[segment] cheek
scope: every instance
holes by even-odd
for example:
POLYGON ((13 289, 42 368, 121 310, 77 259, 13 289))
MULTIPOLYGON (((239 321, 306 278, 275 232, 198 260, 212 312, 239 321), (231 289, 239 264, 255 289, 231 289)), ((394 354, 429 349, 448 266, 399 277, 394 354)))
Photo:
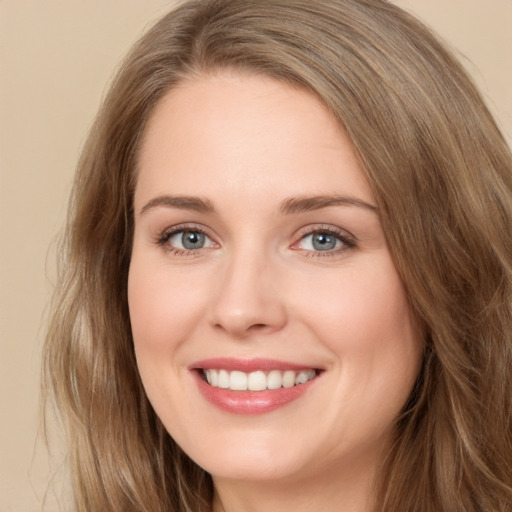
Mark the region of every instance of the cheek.
POLYGON ((393 265, 389 261, 386 265, 382 263, 373 266, 367 265, 362 272, 359 268, 344 269, 337 274, 330 274, 323 280, 316 280, 316 293, 304 290, 294 296, 301 301, 302 311, 310 311, 309 321, 324 333, 326 339, 343 341, 353 346, 363 348, 379 339, 383 341, 389 338, 396 339, 401 338, 400 333, 409 333, 411 325, 410 310, 402 284, 393 265))
POLYGON ((152 349, 165 348, 161 346, 162 340, 166 338, 167 326, 169 316, 167 311, 173 309, 174 305, 171 300, 172 296, 166 289, 153 280, 151 275, 145 275, 138 270, 137 266, 132 265, 129 276, 128 285, 128 298, 132 331, 136 350, 140 351, 141 347, 151 347, 152 349))
POLYGON ((205 280, 193 278, 188 272, 168 272, 163 265, 142 265, 135 256, 131 264, 128 282, 128 298, 132 330, 136 351, 149 350, 166 352, 172 350, 182 342, 190 328, 201 318, 202 304, 205 294, 200 284, 205 280))
POLYGON ((402 283, 390 260, 385 259, 374 266, 365 265, 364 271, 354 268, 349 272, 345 270, 325 281, 322 293, 312 294, 296 294, 302 302, 302 310, 308 326, 332 353, 339 373, 339 393, 359 408, 363 402, 368 405, 368 415, 372 416, 372 407, 380 407, 380 403, 387 403, 390 409, 399 410, 407 399, 416 378, 421 361, 422 347, 421 337, 417 331, 402 283))
POLYGON ((184 409, 183 397, 188 395, 183 388, 186 363, 182 347, 190 337, 190 333, 201 319, 204 308, 200 301, 204 299, 204 290, 199 285, 205 279, 196 279, 186 272, 170 272, 165 263, 152 261, 145 253, 141 256, 135 253, 132 257, 128 281, 128 299, 134 347, 139 372, 148 397, 154 409, 166 426, 176 424, 175 412, 184 409))

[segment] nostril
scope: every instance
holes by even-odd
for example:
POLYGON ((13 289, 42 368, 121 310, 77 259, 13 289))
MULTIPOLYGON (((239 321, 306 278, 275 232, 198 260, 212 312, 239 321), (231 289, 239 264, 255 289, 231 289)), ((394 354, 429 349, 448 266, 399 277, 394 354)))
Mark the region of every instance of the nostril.
POLYGON ((253 332, 264 331, 271 328, 270 326, 264 323, 255 323, 257 324, 250 325, 248 329, 247 328, 247 332, 253 332))

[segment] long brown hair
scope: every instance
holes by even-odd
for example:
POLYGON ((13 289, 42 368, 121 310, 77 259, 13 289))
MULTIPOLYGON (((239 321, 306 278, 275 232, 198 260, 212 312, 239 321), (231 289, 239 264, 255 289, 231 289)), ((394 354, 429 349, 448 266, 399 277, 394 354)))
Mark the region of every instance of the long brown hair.
POLYGON ((209 511, 213 488, 210 477, 187 457, 165 431, 148 402, 139 379, 132 346, 126 288, 133 228, 132 204, 139 144, 147 119, 162 96, 177 83, 198 74, 224 68, 262 74, 308 90, 315 94, 341 123, 359 155, 378 203, 382 224, 417 320, 424 326, 425 350, 423 365, 414 390, 396 423, 394 444, 382 464, 376 491, 376 511, 465 512, 512 510, 512 155, 476 88, 456 60, 421 23, 385 0, 188 0, 156 24, 131 51, 115 79, 97 117, 79 163, 63 242, 60 283, 55 296, 45 351, 45 388, 52 391, 68 434, 75 507, 78 512, 131 511, 162 512, 209 511))

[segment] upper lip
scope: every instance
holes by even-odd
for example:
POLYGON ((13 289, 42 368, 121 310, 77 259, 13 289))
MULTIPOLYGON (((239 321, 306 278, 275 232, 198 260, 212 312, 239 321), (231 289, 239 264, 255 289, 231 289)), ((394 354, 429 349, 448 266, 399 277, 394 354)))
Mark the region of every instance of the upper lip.
POLYGON ((240 371, 248 373, 259 370, 265 371, 278 370, 294 370, 296 371, 312 369, 320 369, 315 366, 273 359, 260 358, 244 359, 225 357, 220 358, 211 358, 195 362, 189 366, 189 370, 210 369, 224 369, 230 371, 240 371))

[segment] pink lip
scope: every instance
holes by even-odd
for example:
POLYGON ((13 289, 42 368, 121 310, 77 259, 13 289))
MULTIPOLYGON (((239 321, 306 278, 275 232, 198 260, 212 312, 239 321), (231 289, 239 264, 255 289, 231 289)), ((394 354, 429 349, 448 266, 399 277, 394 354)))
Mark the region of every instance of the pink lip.
POLYGON ((278 360, 258 358, 252 359, 220 358, 213 358, 196 362, 188 367, 191 369, 224 369, 230 371, 237 371, 250 372, 259 370, 264 371, 269 371, 277 369, 298 371, 312 368, 311 366, 296 364, 278 360))
POLYGON ((274 369, 291 370, 299 371, 305 369, 310 369, 311 367, 287 362, 265 359, 258 359, 244 360, 228 358, 216 358, 196 362, 189 367, 200 392, 209 403, 226 412, 242 415, 256 415, 271 412, 292 402, 303 396, 314 384, 318 377, 300 385, 289 388, 282 388, 274 390, 254 391, 234 391, 210 386, 202 377, 201 369, 224 369, 230 371, 235 370, 249 372, 258 370, 269 371, 274 369))

